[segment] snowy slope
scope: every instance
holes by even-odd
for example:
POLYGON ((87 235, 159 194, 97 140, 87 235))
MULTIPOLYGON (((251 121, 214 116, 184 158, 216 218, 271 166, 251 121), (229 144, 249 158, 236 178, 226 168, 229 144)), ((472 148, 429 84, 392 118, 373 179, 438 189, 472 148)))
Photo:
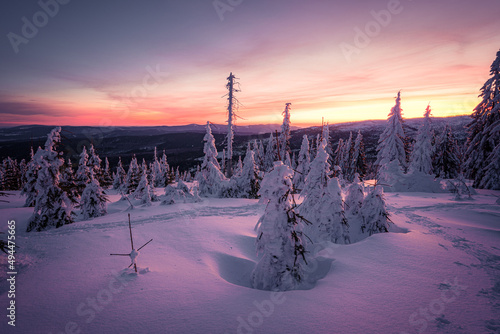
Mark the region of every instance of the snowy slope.
POLYGON ((315 245, 310 256, 316 277, 321 278, 313 289, 278 293, 249 289, 249 276, 256 260, 254 248, 255 233, 253 229, 264 208, 254 200, 234 199, 209 199, 200 203, 165 206, 140 207, 127 211, 128 204, 112 194, 106 216, 39 233, 24 232, 31 209, 21 207, 24 201, 15 191, 9 203, 0 203, 1 231, 5 231, 7 218, 16 220, 19 250, 16 258, 18 268, 16 296, 17 314, 15 329, 7 325, 5 310, 7 303, 6 256, 0 253, 0 303, 3 308, 0 333, 349 333, 495 333, 500 331, 500 206, 494 204, 500 192, 481 192, 473 201, 455 202, 450 194, 402 193, 386 194, 392 221, 407 232, 378 234, 352 245, 315 245), (132 217, 134 240, 137 247, 154 237, 154 241, 142 249, 138 258, 139 275, 127 268, 130 259, 108 254, 130 252, 127 217, 128 212, 132 217))

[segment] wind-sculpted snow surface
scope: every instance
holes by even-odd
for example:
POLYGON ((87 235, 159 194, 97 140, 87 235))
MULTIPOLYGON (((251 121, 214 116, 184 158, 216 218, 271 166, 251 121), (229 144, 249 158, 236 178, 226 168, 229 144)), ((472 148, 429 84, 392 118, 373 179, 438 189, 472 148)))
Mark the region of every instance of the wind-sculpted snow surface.
MULTIPOLYGON (((16 221, 16 271, 16 330, 7 324, 7 257, 0 252, 0 302, 3 306, 0 333, 64 333, 70 331, 85 333, 494 333, 500 329, 500 205, 496 204, 500 192, 480 190, 473 200, 456 201, 452 193, 385 193, 390 220, 404 233, 378 233, 353 244, 337 245, 326 241, 309 245, 307 256, 309 266, 304 269, 309 279, 316 282, 309 289, 280 292, 251 289, 251 273, 258 260, 255 250, 255 225, 266 207, 251 199, 203 199, 199 202, 164 205, 156 201, 149 206, 141 205, 139 199, 131 199, 134 209, 114 190, 110 190, 107 215, 36 233, 25 232, 33 208, 22 207, 26 199, 17 192, 6 198, 10 203, 0 202, 1 232, 7 232, 7 219, 16 221), (128 268, 130 257, 109 256, 110 253, 130 253, 130 244, 127 217, 131 213, 134 243, 141 245, 154 237, 154 242, 140 250, 138 274, 128 268)), ((164 187, 155 191, 163 195, 164 187)))

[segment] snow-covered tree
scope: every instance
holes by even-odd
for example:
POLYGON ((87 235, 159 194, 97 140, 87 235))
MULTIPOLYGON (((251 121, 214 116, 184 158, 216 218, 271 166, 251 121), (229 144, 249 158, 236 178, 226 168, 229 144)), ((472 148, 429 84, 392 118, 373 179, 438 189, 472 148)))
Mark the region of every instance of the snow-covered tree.
MULTIPOLYGON (((37 178, 39 167, 34 156, 33 148, 31 148, 31 152, 30 154, 31 158, 27 165, 27 170, 25 174, 25 178, 26 180, 23 188, 20 194, 26 196, 24 207, 30 207, 35 206, 35 202, 37 194, 36 186, 37 178)), ((42 148, 38 148, 39 152, 42 148)))
POLYGON ((126 173, 125 181, 124 185, 122 189, 126 194, 133 192, 137 187, 138 186, 142 176, 141 170, 137 162, 137 158, 134 155, 130 163, 127 174, 126 173))
POLYGON ((343 145, 342 161, 340 166, 343 173, 345 179, 351 182, 354 176, 353 164, 352 166, 354 151, 354 143, 352 137, 352 132, 350 132, 348 140, 346 141, 344 147, 343 145))
POLYGON ((362 233, 368 234, 370 236, 377 233, 389 232, 389 225, 391 222, 386 207, 383 189, 381 185, 375 185, 367 195, 364 200, 360 211, 363 221, 361 228, 362 233))
POLYGON ((164 187, 168 185, 171 181, 170 176, 170 167, 167 161, 167 157, 165 151, 163 151, 163 153, 162 157, 160 161, 160 166, 161 172, 157 174, 158 182, 157 186, 160 187, 164 187))
POLYGON ((255 154, 255 161, 259 170, 265 170, 265 164, 264 166, 265 156, 265 152, 263 144, 261 140, 258 140, 260 141, 255 140, 253 146, 253 150, 255 154))
POLYGON ((303 135, 303 139, 298 157, 298 163, 296 171, 297 171, 294 176, 293 181, 294 185, 294 189, 302 189, 306 178, 308 173, 309 173, 311 161, 310 160, 309 143, 307 135, 303 135))
POLYGON ((224 181, 226 180, 223 174, 221 173, 219 164, 217 160, 217 150, 215 144, 215 140, 212 134, 210 123, 207 121, 206 128, 206 133, 204 137, 204 159, 200 171, 197 175, 197 179, 198 183, 200 196, 214 196, 216 197, 221 195, 224 189, 224 181))
POLYGON ((3 160, 2 169, 3 167, 3 190, 19 190, 20 186, 21 175, 19 169, 17 161, 9 157, 8 157, 3 160))
POLYGON ((125 171, 122 164, 121 157, 119 157, 118 166, 117 164, 115 175, 114 173, 113 185, 113 189, 115 189, 119 190, 124 186, 127 173, 125 171))
POLYGON ((141 204, 150 205, 151 205, 151 199, 150 186, 148 180, 148 178, 147 169, 143 169, 141 179, 137 187, 133 193, 134 198, 141 200, 141 204))
POLYGON ((193 193, 185 183, 181 179, 176 186, 169 184, 165 189, 165 197, 161 204, 163 205, 167 205, 179 203, 187 203, 200 202, 201 200, 197 193, 193 193))
POLYGON ((153 185, 157 187, 164 187, 165 185, 164 177, 164 173, 163 173, 160 161, 158 158, 157 153, 157 149, 155 146, 154 151, 154 156, 151 170, 152 180, 153 185))
POLYGON ((299 208, 300 214, 310 221, 312 224, 309 229, 313 232, 318 231, 319 216, 321 213, 321 200, 326 190, 327 185, 330 178, 330 164, 327 162, 329 157, 325 150, 327 141, 323 140, 318 148, 318 150, 315 158, 310 165, 310 170, 305 180, 304 186, 300 194, 304 199, 299 208))
POLYGON ((490 69, 490 77, 482 87, 480 96, 482 100, 475 108, 471 116, 472 120, 468 127, 469 136, 467 141, 468 145, 466 153, 467 159, 465 163, 466 172, 466 176, 474 180, 474 187, 486 187, 490 189, 500 189, 500 185, 496 180, 494 173, 494 166, 498 164, 498 154, 494 154, 499 150, 500 140, 500 50, 496 53, 496 58, 493 62, 490 69), (486 180, 483 179, 487 176, 486 180))
POLYGON ((80 197, 83 192, 83 191, 90 180, 90 170, 88 162, 89 157, 87 153, 86 147, 84 146, 80 155, 80 158, 77 171, 75 177, 75 183, 77 187, 77 192, 80 197))
POLYGON ((290 145, 289 141, 290 137, 290 119, 291 103, 286 103, 285 109, 282 114, 283 114, 283 122, 281 126, 281 131, 278 139, 279 153, 278 155, 281 160, 286 163, 286 157, 290 150, 290 145))
POLYGON ((342 138, 339 138, 339 140, 336 149, 334 153, 333 164, 335 166, 341 166, 343 161, 344 161, 344 153, 343 155, 344 149, 344 142, 342 138))
POLYGON ((271 133, 267 143, 265 155, 265 163, 264 161, 265 169, 266 171, 270 171, 273 167, 274 166, 274 162, 277 161, 277 144, 276 139, 273 135, 273 133, 271 133))
POLYGON ((409 169, 411 172, 416 171, 422 172, 426 174, 432 174, 432 157, 433 153, 432 140, 431 117, 430 119, 431 111, 430 105, 428 105, 425 111, 423 123, 418 132, 415 143, 413 151, 411 156, 411 160, 409 169))
POLYGON ((59 187, 59 182, 60 174, 59 170, 63 163, 63 161, 56 147, 60 140, 60 134, 61 128, 57 127, 49 134, 43 150, 38 150, 34 158, 37 164, 40 168, 38 172, 36 185, 37 195, 35 202, 34 214, 29 219, 27 230, 28 232, 34 230, 41 231, 51 227, 59 227, 74 222, 71 216, 72 212, 72 204, 65 192, 59 187))
POLYGON ((291 180, 294 172, 280 161, 276 161, 271 171, 265 175, 260 192, 262 199, 267 202, 266 210, 258 223, 256 249, 261 258, 252 272, 252 286, 257 289, 277 291, 284 291, 298 288, 305 279, 307 262, 305 257, 307 250, 307 242, 302 232, 304 222, 295 214, 292 196, 293 185, 291 180))
POLYGON ((330 130, 328 122, 323 124, 322 129, 321 138, 318 142, 317 148, 320 143, 320 141, 325 140, 326 142, 325 152, 329 155, 329 162, 331 166, 333 162, 333 150, 330 135, 330 130))
POLYGON ((103 171, 102 178, 102 187, 105 189, 107 189, 111 187, 113 183, 113 179, 109 163, 107 156, 105 159, 105 167, 103 171))
POLYGON ((457 144, 450 127, 447 124, 441 135, 437 140, 435 146, 435 154, 433 158, 433 165, 434 173, 437 177, 444 178, 456 178, 460 172, 460 160, 458 156, 458 149, 457 144))
POLYGON ((391 110, 388 116, 387 125, 385 129, 380 136, 377 148, 377 159, 375 164, 379 169, 379 178, 380 178, 385 166, 392 161, 397 160, 404 170, 406 167, 406 157, 405 144, 404 144, 406 135, 403 129, 403 123, 400 92, 398 92, 395 105, 391 110))
POLYGON ((479 186, 480 188, 500 190, 500 144, 495 147, 495 148, 491 154, 490 164, 486 166, 484 176, 481 180, 479 186))
POLYGON ((88 153, 88 161, 87 163, 89 168, 92 169, 93 173, 94 173, 94 177, 98 182, 100 184, 104 181, 102 180, 103 174, 103 172, 101 168, 101 163, 102 161, 96 152, 94 147, 91 143, 88 153))
POLYGON ((75 181, 75 175, 71 159, 68 159, 67 163, 63 163, 61 170, 60 182, 59 186, 66 194, 73 204, 78 204, 79 198, 80 196, 78 192, 78 187, 75 181))
POLYGON ((235 177, 240 176, 242 172, 243 168, 243 164, 241 158, 241 156, 238 156, 238 161, 235 167, 234 166, 233 175, 235 177))
POLYGON ((93 169, 90 173, 90 179, 83 192, 80 201, 80 205, 81 213, 84 219, 88 219, 105 215, 107 212, 107 205, 106 203, 108 200, 102 188, 99 183, 95 178, 93 169))
POLYGON ((348 225, 344 210, 344 204, 339 179, 335 177, 329 180, 327 187, 324 191, 323 195, 320 200, 319 207, 319 211, 317 216, 318 222, 320 240, 326 240, 340 244, 346 244, 350 243, 348 225))
POLYGON ((347 189, 347 192, 345 200, 345 207, 346 207, 345 211, 350 214, 354 216, 359 213, 364 199, 364 193, 362 184, 360 182, 359 175, 356 173, 352 182, 347 189))
POLYGON ((363 178, 367 172, 367 166, 365 152, 365 148, 362 135, 359 130, 354 143, 351 164, 351 170, 354 174, 352 175, 358 174, 358 178, 363 178))
POLYGON ((260 188, 260 180, 259 171, 255 162, 254 157, 255 155, 253 150, 247 149, 246 155, 244 160, 242 169, 240 174, 234 177, 233 181, 235 190, 236 197, 251 198, 255 199, 259 197, 258 192, 260 188))

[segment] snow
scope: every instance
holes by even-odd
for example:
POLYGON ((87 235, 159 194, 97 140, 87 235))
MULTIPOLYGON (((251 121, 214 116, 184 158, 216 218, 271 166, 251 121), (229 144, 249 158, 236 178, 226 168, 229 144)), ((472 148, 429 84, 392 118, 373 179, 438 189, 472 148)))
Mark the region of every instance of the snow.
MULTIPOLYGON (((500 331, 500 205, 496 204, 500 191, 479 190, 473 201, 456 201, 451 193, 385 193, 391 221, 404 233, 379 233, 351 245, 313 244, 308 255, 318 282, 310 289, 280 293, 250 288, 250 275, 257 260, 255 252, 255 224, 264 211, 264 206, 253 199, 204 199, 200 202, 163 205, 141 206, 139 200, 132 200, 135 208, 127 212, 129 205, 115 190, 109 190, 108 215, 40 232, 24 233, 33 208, 23 208, 25 198, 16 193, 6 198, 10 203, 0 203, 0 217, 16 220, 16 242, 20 247, 16 256, 18 272, 16 283, 16 327, 14 331, 5 318, 0 321, 0 333, 62 333, 66 332, 99 333, 491 333, 500 331), (153 242, 142 249, 137 273, 126 267, 131 263, 129 257, 109 256, 110 253, 130 253, 127 213, 131 213, 134 244, 141 245, 154 237, 153 242)), ((0 302, 4 311, 7 304, 6 256, 0 252, 0 302)), ((1 224, 0 231, 6 232, 7 224, 1 224)))

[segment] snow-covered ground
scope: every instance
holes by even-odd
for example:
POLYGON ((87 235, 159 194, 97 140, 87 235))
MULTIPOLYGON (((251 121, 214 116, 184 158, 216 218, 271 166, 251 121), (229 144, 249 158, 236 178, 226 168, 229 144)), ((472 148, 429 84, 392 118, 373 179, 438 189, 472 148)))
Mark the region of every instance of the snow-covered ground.
POLYGON ((500 192, 480 191, 473 201, 454 201, 452 194, 402 193, 386 193, 392 221, 405 232, 378 234, 352 245, 313 245, 309 259, 313 264, 312 276, 320 279, 312 289, 280 293, 250 289, 250 273, 256 261, 254 227, 264 208, 256 200, 234 199, 205 199, 199 203, 167 205, 154 204, 150 207, 137 206, 127 211, 128 203, 112 193, 106 216, 43 232, 25 233, 27 220, 33 208, 22 208, 23 200, 16 191, 8 199, 10 203, 0 203, 1 232, 7 232, 7 220, 16 220, 18 251, 16 255, 16 328, 9 326, 5 314, 8 304, 7 257, 0 252, 0 303, 2 311, 0 333, 405 333, 500 333, 500 205, 495 204, 500 192), (109 253, 130 253, 127 213, 131 215, 135 248, 154 238, 152 242, 142 249, 137 259, 139 274, 127 268, 131 259, 109 253))

